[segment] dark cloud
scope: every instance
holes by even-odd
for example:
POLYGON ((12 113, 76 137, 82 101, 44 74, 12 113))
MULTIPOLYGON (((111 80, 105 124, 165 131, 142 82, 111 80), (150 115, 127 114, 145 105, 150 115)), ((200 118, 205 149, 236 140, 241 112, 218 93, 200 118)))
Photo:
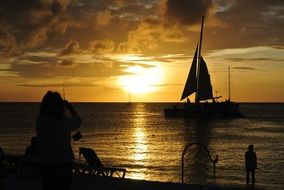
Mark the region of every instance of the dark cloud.
POLYGON ((207 15, 209 11, 213 4, 212 5, 212 0, 167 0, 166 3, 166 14, 170 19, 174 19, 182 24, 186 24, 189 25, 199 23, 202 17, 207 15))
POLYGON ((150 14, 149 9, 145 8, 143 5, 139 4, 138 4, 134 1, 131 2, 133 3, 129 3, 126 7, 125 5, 120 7, 116 12, 115 10, 113 14, 118 15, 116 16, 123 15, 124 19, 137 21, 142 20, 143 20, 150 14))
POLYGON ((20 77, 25 78, 37 78, 46 79, 55 77, 68 77, 91 78, 101 78, 106 77, 126 75, 131 74, 124 69, 133 66, 138 66, 142 67, 146 69, 156 67, 152 65, 143 63, 142 60, 137 60, 137 62, 122 62, 116 61, 111 58, 102 57, 98 56, 90 58, 97 62, 79 62, 74 59, 70 58, 65 58, 59 57, 55 55, 51 56, 44 55, 44 57, 31 55, 33 56, 24 55, 21 59, 16 59, 11 63, 11 67, 8 69, 4 69, 3 71, 14 73, 20 77), (141 63, 138 62, 141 61, 141 63))
POLYGON ((227 58, 226 60, 232 61, 235 62, 251 61, 257 62, 264 61, 275 61, 277 62, 284 61, 283 59, 269 58, 245 58, 247 59, 243 58, 227 58))
POLYGON ((52 5, 51 3, 51 8, 52 12, 54 15, 58 15, 64 12, 65 12, 65 8, 67 7, 63 7, 61 3, 58 1, 53 1, 52 5))
MULTIPOLYGON (((284 0, 239 0, 235 1, 217 0, 118 0, 77 0, 73 1, 67 0, 0 0, 0 55, 15 58, 20 62, 24 60, 43 64, 66 70, 70 66, 78 68, 78 64, 69 55, 93 52, 95 57, 99 54, 112 53, 147 53, 152 54, 157 53, 187 53, 193 50, 197 40, 193 40, 197 35, 197 31, 189 31, 187 26, 199 23, 202 16, 206 16, 204 35, 205 42, 203 46, 205 50, 247 47, 272 45, 283 49, 284 40, 283 36, 284 30, 283 14, 284 0), (56 50, 58 57, 46 57, 34 56, 28 58, 20 55, 33 50, 56 50), (212 17, 220 22, 219 25, 212 26, 212 17), (161 4, 165 7, 164 12, 159 11, 161 4), (175 21, 176 25, 169 21, 175 21)), ((23 68, 13 63, 12 68, 18 69, 21 74, 23 68)), ((159 58, 165 62, 172 62, 172 58, 159 58)), ((81 68, 96 69, 87 64, 81 68)), ((98 70, 103 68, 102 64, 98 66, 98 70)), ((44 65, 37 65, 38 70, 44 65)), ((118 67, 114 66, 117 71, 119 73, 118 67)), ((79 74, 80 68, 75 73, 79 74)))
POLYGON ((105 53, 113 53, 115 46, 114 42, 110 40, 97 40, 92 42, 91 41, 89 49, 94 53, 100 54, 105 53))
POLYGON ((32 56, 23 56, 19 58, 18 59, 19 62, 25 60, 25 59, 31 61, 31 62, 40 63, 54 63, 58 61, 59 60, 55 57, 50 56, 50 57, 32 56))
POLYGON ((19 53, 19 49, 18 49, 16 41, 14 36, 10 35, 6 29, 0 27, 0 57, 7 57, 11 56, 16 55, 19 53))
POLYGON ((255 68, 251 67, 233 67, 233 69, 242 70, 257 70, 255 68))
POLYGON ((62 50, 59 55, 68 55, 80 52, 80 47, 79 42, 72 39, 72 40, 69 41, 62 50))
POLYGON ((5 47, 4 54, 8 50, 15 50, 19 48, 32 48, 40 46, 48 39, 48 36, 54 32, 64 31, 62 27, 66 28, 66 26, 59 23, 64 21, 63 17, 65 17, 64 13, 68 4, 68 0, 4 0, 0 0, 0 31, 5 29, 6 33, 3 37, 3 32, 0 32, 0 47, 1 46, 5 47), (1 40, 3 38, 11 39, 9 41, 1 40), (14 42, 11 44, 11 40, 14 42))
POLYGON ((284 43, 283 32, 284 34, 284 19, 283 15, 284 5, 284 0, 268 0, 270 1, 262 0, 239 0, 235 1, 220 1, 222 4, 217 5, 220 7, 222 6, 225 7, 222 11, 217 12, 215 16, 219 20, 226 26, 222 28, 216 28, 213 30, 208 32, 211 39, 211 48, 232 48, 241 47, 264 46, 270 46, 277 45, 282 46, 284 43), (217 38, 216 34, 223 35, 217 38))
MULTIPOLYGON (((30 84, 19 84, 16 86, 32 87, 62 87, 63 84, 61 83, 48 83, 36 84, 32 84, 28 83, 30 84)), ((90 83, 82 82, 80 83, 64 83, 64 87, 93 87, 98 86, 90 83)))
POLYGON ((61 66, 65 67, 72 66, 75 64, 72 60, 62 60, 61 62, 61 66))
MULTIPOLYGON (((95 53, 104 53, 104 51, 111 52, 114 45, 116 43, 124 42, 129 39, 128 34, 132 30, 134 31, 141 21, 150 18, 158 18, 160 13, 153 10, 160 1, 154 0, 141 0, 137 1, 129 0, 79 0, 75 1, 65 0, 4 0, 0 2, 0 29, 6 33, 0 32, 0 51, 7 56, 15 54, 16 50, 23 50, 23 52, 36 49, 53 48, 60 49, 66 44, 71 45, 62 49, 62 55, 66 55, 69 53, 74 53, 76 42, 80 44, 80 48, 85 49, 89 48, 89 43, 93 41, 100 41, 106 39, 110 39, 114 44, 107 44, 102 42, 95 44, 92 48, 95 53), (9 14, 12 12, 17 14, 9 14), (72 44, 69 42, 73 40, 72 44)), ((140 47, 136 47, 139 43, 132 45, 123 44, 119 46, 126 51, 133 50, 133 52, 141 52, 140 47)), ((141 41, 142 47, 153 49, 149 44, 145 38, 141 41)), ((131 34, 132 43, 136 37, 140 37, 141 35, 135 35, 131 34)), ((152 21, 151 25, 155 26, 160 23, 160 19, 155 25, 152 21)))
POLYGON ((92 78, 97 78, 114 76, 123 75, 127 74, 119 64, 115 64, 111 62, 99 63, 75 63, 68 61, 63 61, 63 65, 59 63, 55 62, 50 63, 28 64, 20 64, 14 63, 10 69, 5 70, 16 73, 21 77, 28 78, 51 78, 55 76, 58 77, 69 77, 92 78), (72 66, 69 65, 72 64, 72 66))
POLYGON ((281 49, 279 50, 284 49, 284 44, 282 45, 280 45, 276 46, 278 45, 272 46, 274 49, 281 49))

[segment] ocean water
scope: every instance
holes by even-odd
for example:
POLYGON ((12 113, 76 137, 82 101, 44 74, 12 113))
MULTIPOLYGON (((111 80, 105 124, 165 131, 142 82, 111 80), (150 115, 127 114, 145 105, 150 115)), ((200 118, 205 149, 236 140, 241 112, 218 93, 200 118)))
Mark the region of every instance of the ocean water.
MULTIPOLYGON (((75 154, 78 158, 78 147, 88 147, 93 148, 106 166, 122 167, 127 169, 126 178, 143 179, 157 181, 164 181, 181 182, 181 160, 183 149, 189 144, 195 142, 201 143, 209 149, 212 156, 219 155, 219 161, 214 169, 204 148, 197 146, 192 146, 186 151, 185 156, 184 178, 186 183, 212 184, 223 185, 240 185, 245 183, 244 154, 249 144, 254 144, 258 159, 258 168, 256 172, 256 180, 257 186, 267 189, 284 189, 284 104, 241 104, 241 110, 248 117, 244 118, 223 120, 219 119, 204 120, 175 118, 165 118, 163 112, 164 108, 173 106, 175 104, 165 103, 78 103, 73 105, 84 121, 81 131, 83 135, 82 139, 72 143, 75 154)), ((0 103, 0 145, 7 153, 23 153, 31 138, 35 133, 35 121, 38 114, 39 103, 0 103)))

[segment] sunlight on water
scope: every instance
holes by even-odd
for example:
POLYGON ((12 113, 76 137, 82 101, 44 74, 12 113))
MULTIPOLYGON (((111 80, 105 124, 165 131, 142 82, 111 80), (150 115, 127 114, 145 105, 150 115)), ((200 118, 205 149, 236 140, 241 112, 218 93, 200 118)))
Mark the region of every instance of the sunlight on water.
POLYGON ((135 146, 134 144, 135 154, 131 157, 133 157, 137 164, 139 164, 143 163, 143 160, 146 159, 147 155, 146 153, 148 148, 148 143, 146 138, 145 137, 145 133, 144 133, 142 128, 135 128, 134 134, 135 140, 135 146))
MULTIPOLYGON (((132 135, 134 139, 134 151, 130 157, 133 161, 135 165, 144 167, 147 158, 148 146, 148 142, 146 134, 146 131, 144 127, 146 121, 145 114, 143 114, 144 110, 144 106, 138 104, 135 108, 135 114, 133 120, 134 124, 133 128, 132 135)), ((146 169, 141 168, 135 172, 131 172, 129 176, 132 178, 139 179, 145 179, 145 172, 142 171, 146 169)))
POLYGON ((130 175, 128 175, 128 178, 137 179, 141 180, 145 180, 146 174, 145 176, 146 170, 147 169, 141 169, 135 172, 132 171, 130 175))

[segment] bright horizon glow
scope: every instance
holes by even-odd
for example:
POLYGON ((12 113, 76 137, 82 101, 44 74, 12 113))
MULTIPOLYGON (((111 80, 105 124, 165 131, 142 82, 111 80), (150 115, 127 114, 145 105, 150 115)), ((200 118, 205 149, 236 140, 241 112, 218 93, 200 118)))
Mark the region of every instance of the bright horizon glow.
POLYGON ((129 93, 131 94, 135 94, 140 95, 158 91, 158 89, 157 85, 159 85, 163 80, 163 76, 164 74, 158 62, 151 61, 151 59, 149 58, 145 58, 140 55, 141 56, 133 55, 126 55, 121 58, 125 62, 130 62, 137 61, 138 65, 132 66, 130 66, 123 70, 124 71, 131 74, 127 75, 118 77, 118 84, 124 91, 129 93), (146 68, 140 65, 139 63, 143 64, 147 64, 149 67, 146 68))
MULTIPOLYGON (((65 89, 67 98, 71 101, 76 102, 178 102, 184 87, 185 82, 191 65, 192 55, 180 54, 158 54, 154 57, 141 54, 113 54, 112 61, 120 63, 120 68, 124 74, 109 78, 101 78, 94 80, 91 76, 87 78, 73 77, 54 77, 45 79, 35 78, 30 79, 26 78, 17 81, 12 78, 19 77, 17 73, 4 70, 0 73, 3 78, 7 77, 13 79, 5 81, 0 81, 2 92, 0 95, 0 101, 5 102, 39 102, 44 94, 49 90, 62 92, 62 84, 65 80, 65 89), (21 86, 20 83, 27 83, 32 86, 21 86)), ((221 100, 227 99, 228 89, 228 78, 227 67, 231 66, 231 100, 241 102, 283 102, 284 86, 284 66, 281 62, 283 59, 283 49, 274 49, 270 47, 252 47, 243 51, 239 49, 225 49, 217 51, 207 52, 203 56, 207 64, 210 75, 214 96, 216 90, 222 96, 221 100), (262 96, 255 96, 256 93, 262 96)), ((106 63, 104 67, 109 68, 114 67, 114 63, 106 63)), ((92 57, 88 55, 89 59, 88 62, 92 63, 92 57)), ((188 97, 193 101, 194 95, 188 97)), ((80 60, 80 55, 76 58, 80 60)))

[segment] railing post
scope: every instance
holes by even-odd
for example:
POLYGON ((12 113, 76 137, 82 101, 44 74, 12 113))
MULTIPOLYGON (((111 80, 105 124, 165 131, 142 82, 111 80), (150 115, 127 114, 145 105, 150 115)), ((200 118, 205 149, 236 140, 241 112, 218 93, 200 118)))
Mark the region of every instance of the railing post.
POLYGON ((182 153, 182 162, 181 166, 182 172, 182 183, 184 183, 184 156, 186 152, 186 151, 190 146, 194 145, 202 147, 205 149, 208 155, 210 160, 213 164, 214 170, 216 165, 216 164, 218 161, 218 155, 216 155, 214 161, 212 158, 210 152, 207 147, 200 143, 192 143, 188 145, 187 145, 184 149, 182 153))

